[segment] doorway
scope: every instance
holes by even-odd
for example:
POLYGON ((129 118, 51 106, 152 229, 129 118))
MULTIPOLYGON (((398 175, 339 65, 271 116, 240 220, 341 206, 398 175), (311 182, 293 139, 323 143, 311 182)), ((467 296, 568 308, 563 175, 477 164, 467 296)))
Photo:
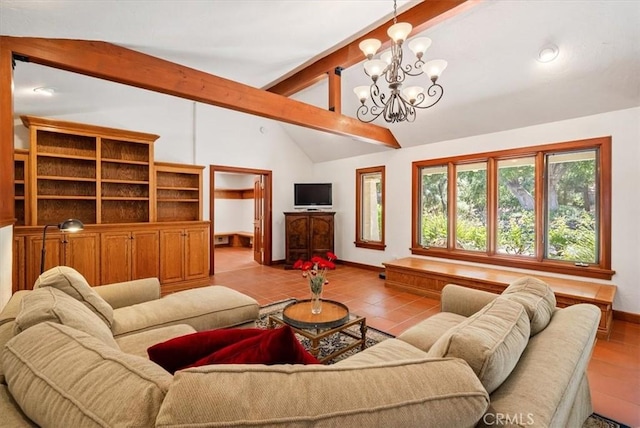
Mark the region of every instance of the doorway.
MULTIPOLYGON (((262 265, 272 265, 272 171, 268 170, 217 165, 210 165, 210 184, 209 191, 211 231, 210 238, 210 275, 215 275, 216 257, 216 236, 221 239, 220 233, 236 232, 242 234, 242 230, 216 230, 216 190, 221 191, 216 186, 216 173, 226 173, 252 176, 253 214, 253 220, 251 241, 253 260, 262 265)), ((227 240, 243 239, 247 237, 235 236, 221 237, 227 240)))

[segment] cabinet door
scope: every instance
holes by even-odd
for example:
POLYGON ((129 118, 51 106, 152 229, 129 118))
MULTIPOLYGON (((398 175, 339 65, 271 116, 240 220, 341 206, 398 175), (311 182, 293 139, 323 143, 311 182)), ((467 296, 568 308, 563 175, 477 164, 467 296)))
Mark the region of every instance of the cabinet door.
POLYGON ((286 253, 285 255, 287 264, 293 264, 297 259, 309 260, 311 255, 309 249, 309 217, 305 215, 304 216, 292 215, 287 215, 285 220, 286 234, 286 253))
POLYGON ((209 240, 208 227, 200 227, 196 228, 189 228, 185 230, 184 240, 185 268, 185 280, 207 277, 209 270, 209 240))
POLYGON ((127 281, 131 279, 131 249, 132 241, 130 232, 104 232, 101 237, 101 284, 108 284, 127 281))
POLYGON ((63 236, 64 252, 64 265, 71 267, 83 275, 89 284, 93 286, 100 284, 100 280, 99 233, 87 233, 83 232, 78 234, 67 234, 63 236))
POLYGON ((334 219, 332 215, 312 215, 310 218, 310 257, 317 256, 325 257, 328 251, 334 252, 334 219))
POLYGON ((26 289, 26 284, 25 280, 26 276, 25 253, 25 237, 14 237, 13 246, 13 281, 12 292, 14 293, 17 291, 26 289))
POLYGON ((159 255, 160 251, 159 242, 159 233, 156 229, 152 231, 137 231, 132 233, 131 275, 131 279, 139 279, 153 277, 158 279, 160 275, 159 262, 159 255))
MULTIPOLYGON (((26 242, 27 272, 25 285, 27 289, 32 289, 34 284, 40 273, 40 269, 42 245, 42 239, 41 235, 32 235, 26 237, 26 242)), ((64 264, 64 251, 61 239, 60 234, 48 235, 46 241, 46 250, 44 270, 64 264)))
POLYGON ((166 229, 160 231, 160 281, 162 284, 175 282, 183 280, 185 271, 184 264, 184 250, 185 234, 183 229, 166 229))

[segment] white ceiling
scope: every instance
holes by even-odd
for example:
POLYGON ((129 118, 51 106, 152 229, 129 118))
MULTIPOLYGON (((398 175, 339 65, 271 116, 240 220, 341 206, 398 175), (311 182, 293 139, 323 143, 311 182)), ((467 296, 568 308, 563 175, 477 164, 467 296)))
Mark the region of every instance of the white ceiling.
MULTIPOLYGON (((439 81, 446 91, 442 101, 429 110, 419 111, 417 121, 389 126, 403 148, 413 146, 627 108, 640 105, 640 0, 552 0, 486 0, 424 32, 434 41, 425 59, 445 58, 450 64, 439 81), (558 60, 545 65, 536 60, 539 49, 550 42, 560 47, 558 60)), ((44 1, 0 0, 0 33, 4 35, 104 40, 260 88, 329 51, 351 40, 391 17, 391 0, 166 0, 160 1, 138 0, 44 1)), ((136 103, 131 94, 145 92, 21 62, 15 73, 15 113, 50 115, 62 112, 103 108, 109 103, 136 103), (36 85, 61 88, 54 102, 46 103, 30 94, 36 85)), ((391 149, 289 125, 282 126, 315 162, 391 149)), ((360 64, 342 71, 342 113, 354 117, 358 103, 351 88, 368 83, 360 64)), ((326 109, 327 105, 327 82, 321 82, 292 97, 326 109)), ((417 1, 398 1, 400 11, 415 5, 417 1)))

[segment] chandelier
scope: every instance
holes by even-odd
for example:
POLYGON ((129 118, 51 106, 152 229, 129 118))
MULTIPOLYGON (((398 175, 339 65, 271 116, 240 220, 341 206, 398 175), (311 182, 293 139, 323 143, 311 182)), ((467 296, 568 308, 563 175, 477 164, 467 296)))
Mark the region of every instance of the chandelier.
POLYGON ((361 104, 357 110, 357 117, 360 121, 369 123, 381 116, 389 123, 393 123, 406 121, 413 122, 416 116, 416 109, 427 109, 439 102, 443 95, 443 87, 436 82, 448 64, 445 60, 433 60, 425 63, 422 58, 432 42, 430 38, 424 37, 413 38, 407 45, 414 54, 417 60, 412 64, 403 65, 403 44, 412 30, 412 25, 408 23, 397 23, 396 0, 394 0, 394 12, 393 25, 386 31, 392 42, 391 49, 381 54, 379 59, 372 59, 382 44, 378 39, 367 39, 358 44, 367 59, 364 64, 365 74, 372 79, 372 84, 368 86, 359 86, 353 89, 361 104), (420 86, 409 86, 401 89, 407 76, 417 77, 423 74, 428 75, 432 84, 426 89, 420 86), (378 85, 381 75, 386 81, 390 91, 388 95, 382 92, 378 85), (365 105, 371 97, 371 105, 365 105))

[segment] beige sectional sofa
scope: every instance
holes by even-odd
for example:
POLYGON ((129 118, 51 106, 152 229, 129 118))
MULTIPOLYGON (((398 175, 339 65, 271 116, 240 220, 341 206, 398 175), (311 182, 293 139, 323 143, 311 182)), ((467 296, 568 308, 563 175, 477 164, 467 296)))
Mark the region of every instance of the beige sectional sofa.
MULTIPOLYGON (((183 326, 174 315, 163 321, 132 307, 162 302, 150 288, 138 295, 122 285, 96 291, 114 308, 111 329, 121 328, 111 344, 100 326, 95 333, 81 330, 67 310, 82 311, 59 292, 40 292, 39 309, 60 315, 55 319, 36 322, 38 315, 29 313, 34 300, 23 293, 15 295, 0 315, 0 341, 4 378, 0 387, 0 413, 3 427, 26 426, 75 427, 96 426, 221 427, 238 426, 451 427, 498 426, 579 427, 592 410, 585 371, 595 339, 600 313, 593 305, 579 305, 556 310, 553 295, 545 285, 527 278, 499 296, 451 285, 442 290, 442 312, 416 325, 397 338, 387 340, 332 365, 212 365, 178 371, 174 377, 146 358, 146 346, 195 330, 193 326, 183 326), (16 337, 4 332, 9 324, 16 337)), ((185 322, 205 326, 202 315, 195 312, 185 322)), ((103 318, 95 314, 96 320, 106 326, 110 318, 108 308, 103 318)), ((98 310, 92 302, 83 302, 90 312, 98 310)), ((216 316, 216 322, 227 323, 229 316, 216 316)))

